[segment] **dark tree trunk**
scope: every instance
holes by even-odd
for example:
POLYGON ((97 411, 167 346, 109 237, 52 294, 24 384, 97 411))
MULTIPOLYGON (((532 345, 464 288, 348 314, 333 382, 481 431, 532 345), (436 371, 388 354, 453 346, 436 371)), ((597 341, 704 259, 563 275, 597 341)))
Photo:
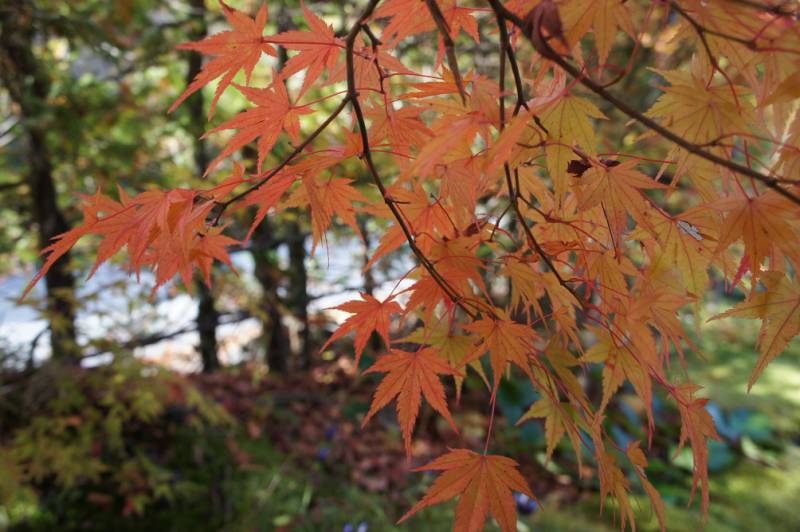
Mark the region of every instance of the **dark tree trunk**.
POLYGON ((197 326, 199 337, 199 347, 202 364, 202 371, 205 373, 210 373, 220 369, 221 365, 218 356, 218 344, 216 334, 217 327, 219 323, 219 313, 215 306, 215 301, 213 293, 205 283, 201 282, 197 282, 198 304, 197 326))
MULTIPOLYGON (((362 214, 358 214, 356 221, 363 238, 363 245, 364 245, 362 258, 363 266, 364 267, 368 264, 370 259, 371 237, 367 225, 367 218, 362 214)), ((376 287, 374 277, 371 269, 366 269, 363 271, 364 283, 364 290, 368 295, 372 296, 376 287)))
POLYGON ((303 233, 299 223, 293 221, 287 225, 288 236, 289 260, 290 302, 293 312, 300 323, 298 333, 299 340, 298 355, 300 369, 308 369, 311 365, 311 355, 309 343, 309 322, 308 309, 309 299, 307 289, 308 278, 305 261, 307 254, 305 244, 307 235, 303 233))
MULTIPOLYGON (((197 280, 196 285, 198 296, 198 307, 197 324, 199 336, 199 348, 202 364, 202 371, 206 373, 215 371, 221 367, 218 355, 217 328, 219 324, 219 314, 216 308, 213 292, 208 288, 202 280, 197 280)), ((198 91, 188 98, 184 105, 188 116, 187 129, 194 139, 194 158, 197 175, 202 177, 208 164, 208 156, 206 142, 201 138, 205 127, 205 117, 203 91, 198 91)), ((190 38, 194 41, 204 38, 207 34, 205 0, 191 0, 190 4, 192 9, 192 27, 190 31, 190 38)), ((196 52, 191 52, 188 59, 187 84, 191 82, 200 71, 202 67, 202 55, 196 52)))
POLYGON ((264 313, 263 324, 263 336, 267 363, 271 371, 281 374, 287 373, 289 368, 290 343, 287 331, 282 322, 282 306, 277 291, 278 281, 281 274, 278 264, 273 260, 272 251, 276 246, 271 225, 269 218, 265 218, 252 234, 252 250, 255 266, 254 274, 262 288, 262 309, 264 313))
MULTIPOLYGON (((27 160, 28 165, 26 178, 30 191, 32 221, 37 227, 39 248, 43 249, 51 243, 51 238, 70 229, 57 203, 57 195, 52 173, 52 164, 46 140, 48 121, 46 110, 50 81, 32 52, 34 33, 31 15, 25 3, 16 4, 12 2, 0 11, 0 75, 13 101, 19 106, 28 143, 27 160)), ((47 311, 51 335, 51 349, 54 358, 79 361, 79 351, 76 339, 75 316, 75 281, 69 266, 70 254, 66 253, 56 261, 45 276, 47 295, 47 311)))
MULTIPOLYGON (((359 230, 362 234, 364 246, 362 260, 364 268, 369 263, 371 246, 371 235, 367 226, 367 217, 362 214, 358 214, 356 219, 359 230)), ((376 285, 374 277, 371 269, 363 269, 364 285, 364 292, 370 296, 374 296, 374 292, 376 285)), ((369 345, 373 352, 378 353, 384 350, 383 341, 377 333, 373 332, 370 337, 369 345)))

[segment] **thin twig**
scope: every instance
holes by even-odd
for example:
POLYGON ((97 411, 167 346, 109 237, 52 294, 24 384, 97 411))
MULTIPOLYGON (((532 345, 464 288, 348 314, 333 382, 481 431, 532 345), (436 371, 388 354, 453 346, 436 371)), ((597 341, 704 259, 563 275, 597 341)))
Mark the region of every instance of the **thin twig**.
POLYGON ((706 34, 715 36, 720 38, 738 43, 748 48, 749 50, 757 52, 780 51, 786 53, 800 54, 800 50, 795 50, 783 48, 775 49, 777 48, 757 46, 757 36, 749 39, 726 33, 703 25, 678 4, 678 2, 671 0, 669 3, 672 8, 691 24, 700 36, 704 46, 708 51, 712 64, 717 62, 710 50, 705 38, 706 34))
MULTIPOLYGON (((780 181, 774 177, 763 174, 752 169, 706 151, 697 145, 689 141, 641 113, 609 92, 603 87, 584 75, 581 71, 556 52, 543 39, 535 39, 530 35, 524 34, 539 54, 556 64, 583 85, 625 114, 668 140, 673 142, 687 151, 699 157, 724 167, 739 174, 759 181, 767 187, 795 203, 800 205, 800 196, 780 186, 780 181)), ((494 9, 500 14, 502 18, 511 22, 524 32, 525 24, 521 18, 507 9, 497 0, 488 0, 494 9)))
POLYGON ((385 203, 392 213, 397 223, 401 229, 411 249, 422 265, 441 288, 452 302, 462 308, 466 314, 473 318, 477 317, 476 312, 466 306, 466 302, 453 288, 423 253, 416 244, 415 238, 396 203, 389 195, 375 166, 370 148, 368 132, 364 115, 358 96, 355 77, 354 55, 353 50, 356 38, 380 0, 371 0, 352 27, 346 38, 346 75, 348 91, 348 100, 352 106, 356 119, 362 144, 362 157, 385 203))
POLYGON ((319 127, 315 130, 284 159, 281 163, 266 174, 263 178, 247 189, 227 200, 223 202, 217 203, 220 207, 212 225, 217 225, 224 211, 232 204, 242 199, 262 186, 287 165, 298 155, 325 130, 344 109, 350 99, 350 95, 346 95, 342 100, 337 107, 319 127))
POLYGON ((442 38, 445 47, 448 63, 461 97, 462 104, 466 105, 466 95, 459 69, 453 40, 450 34, 450 29, 448 24, 436 1, 437 0, 426 0, 427 7, 433 19, 442 38))
MULTIPOLYGON (((507 55, 514 74, 517 93, 517 103, 514 110, 515 116, 524 104, 524 98, 522 94, 522 86, 518 68, 514 68, 516 63, 513 53, 509 54, 510 46, 509 36, 506 30, 504 19, 499 11, 495 11, 496 17, 500 31, 500 64, 499 81, 500 131, 505 128, 505 59, 507 55)), ((518 199, 518 189, 514 187, 509 162, 504 162, 504 172, 511 205, 525 232, 528 243, 541 258, 557 279, 560 285, 572 294, 576 301, 581 301, 572 287, 568 285, 536 239, 521 210, 518 199)), ((542 126, 543 131, 548 131, 542 126)))

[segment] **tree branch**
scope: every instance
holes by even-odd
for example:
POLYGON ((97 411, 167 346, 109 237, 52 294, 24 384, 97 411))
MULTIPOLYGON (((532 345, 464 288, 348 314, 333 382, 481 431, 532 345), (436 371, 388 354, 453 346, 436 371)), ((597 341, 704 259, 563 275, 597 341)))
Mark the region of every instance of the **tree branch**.
POLYGON ((359 101, 355 78, 354 51, 355 40, 380 0, 371 0, 348 33, 346 40, 346 75, 348 91, 347 99, 351 103, 356 119, 362 144, 362 157, 385 203, 392 213, 397 223, 401 229, 411 249, 421 264, 442 289, 451 301, 463 309, 473 320, 477 315, 474 311, 467 307, 465 301, 454 289, 416 245, 415 238, 407 224, 395 201, 390 197, 375 166, 372 156, 364 113, 359 101))
POLYGON ((220 207, 212 225, 217 225, 221 216, 228 206, 242 199, 262 186, 287 165, 298 155, 326 129, 345 108, 351 96, 347 94, 342 100, 337 107, 319 127, 315 130, 284 159, 281 163, 266 174, 265 176, 252 186, 231 198, 223 202, 218 203, 220 207))
POLYGON ((450 29, 448 24, 436 1, 437 0, 426 0, 427 7, 432 17, 443 40, 450 69, 453 74, 463 105, 466 105, 466 96, 455 53, 454 43, 450 34, 450 29))
MULTIPOLYGON (((522 30, 526 37, 539 54, 556 64, 580 83, 628 116, 689 152, 697 156, 719 165, 739 174, 759 181, 767 187, 795 203, 800 205, 800 196, 780 186, 780 181, 774 177, 766 175, 709 152, 671 131, 654 120, 646 116, 612 94, 603 87, 587 77, 578 69, 551 48, 544 39, 537 39, 525 32, 525 22, 514 13, 505 8, 498 0, 488 0, 492 7, 503 19, 507 20, 522 30)), ((531 28, 535 32, 539 29, 531 28)))
MULTIPOLYGON (((500 132, 505 128, 505 59, 507 55, 512 67, 517 93, 517 102, 513 114, 517 115, 521 108, 526 105, 523 96, 521 78, 514 54, 510 49, 509 35, 505 26, 505 21, 499 11, 494 10, 500 33, 500 61, 499 82, 500 132)), ((504 172, 511 205, 517 217, 525 232, 528 244, 541 258, 546 265, 555 276, 561 286, 571 293, 577 301, 581 301, 572 287, 567 284, 549 257, 538 242, 522 213, 519 204, 518 190, 514 186, 508 162, 504 162, 504 172)), ((547 130, 540 123, 536 117, 536 123, 546 132, 547 130)))

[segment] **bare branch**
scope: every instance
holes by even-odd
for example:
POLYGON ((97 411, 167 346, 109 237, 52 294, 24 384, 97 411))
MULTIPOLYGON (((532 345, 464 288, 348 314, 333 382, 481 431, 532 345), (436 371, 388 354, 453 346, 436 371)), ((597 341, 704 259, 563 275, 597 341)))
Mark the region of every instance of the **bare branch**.
POLYGON ((459 69, 453 41, 450 32, 449 26, 444 16, 435 0, 426 0, 426 4, 433 19, 443 40, 450 69, 452 72, 462 100, 462 104, 466 105, 466 96, 462 80, 459 69))

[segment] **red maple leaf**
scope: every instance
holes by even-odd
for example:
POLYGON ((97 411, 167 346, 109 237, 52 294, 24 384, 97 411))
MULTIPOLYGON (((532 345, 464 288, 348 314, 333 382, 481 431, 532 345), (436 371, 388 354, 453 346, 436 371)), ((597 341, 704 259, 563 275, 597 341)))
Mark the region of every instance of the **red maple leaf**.
POLYGON ((209 119, 212 115, 219 97, 232 82, 236 74, 244 68, 248 84, 254 68, 263 53, 276 56, 275 49, 263 40, 262 34, 268 17, 266 4, 262 5, 253 20, 243 13, 228 6, 221 0, 220 1, 225 17, 233 29, 209 36, 199 41, 187 43, 178 46, 179 49, 196 51, 204 55, 215 56, 202 69, 185 90, 171 106, 168 112, 172 112, 188 97, 218 77, 223 76, 217 87, 209 111, 209 119))

